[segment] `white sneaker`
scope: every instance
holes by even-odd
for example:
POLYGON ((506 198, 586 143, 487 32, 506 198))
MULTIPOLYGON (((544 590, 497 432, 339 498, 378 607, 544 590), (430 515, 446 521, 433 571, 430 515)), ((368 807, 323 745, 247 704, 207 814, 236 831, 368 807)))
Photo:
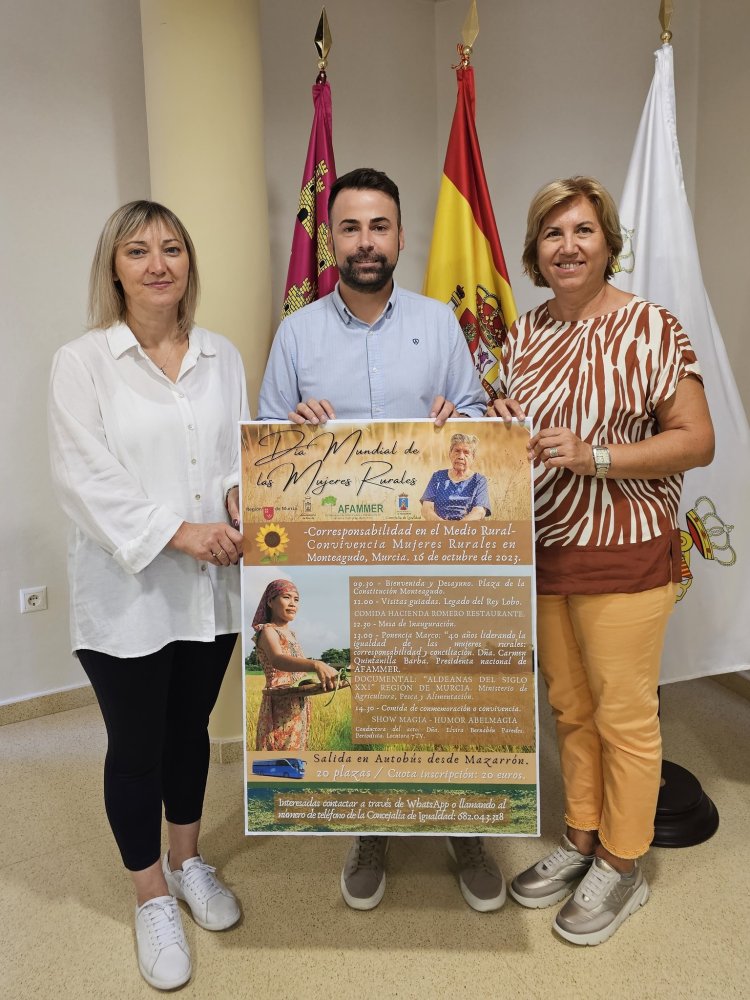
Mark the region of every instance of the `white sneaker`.
POLYGON ((189 906, 196 923, 204 929, 216 931, 229 928, 239 920, 241 913, 238 901, 234 895, 214 874, 216 869, 204 862, 200 855, 184 861, 182 869, 172 871, 169 866, 167 853, 161 864, 169 892, 177 899, 184 900, 189 906))
POLYGON ((177 988, 189 980, 192 972, 190 953, 184 934, 177 902, 172 896, 159 896, 135 908, 135 926, 139 969, 144 979, 153 987, 164 990, 177 988))

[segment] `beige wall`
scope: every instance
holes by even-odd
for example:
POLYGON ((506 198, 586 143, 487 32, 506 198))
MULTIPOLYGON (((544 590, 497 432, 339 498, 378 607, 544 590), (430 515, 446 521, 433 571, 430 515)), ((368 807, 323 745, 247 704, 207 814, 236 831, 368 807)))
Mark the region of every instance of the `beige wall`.
POLYGON ((0 66, 0 133, 3 149, 0 159, 0 340, 4 362, 0 368, 0 468, 2 472, 2 514, 0 532, 0 702, 85 683, 85 675, 70 654, 65 561, 67 522, 52 498, 47 459, 46 390, 51 358, 58 346, 83 332, 88 271, 102 222, 120 203, 149 194, 149 181, 139 12, 136 0, 26 0, 22 3, 2 0, 0 66), (18 589, 46 583, 50 610, 27 615, 18 613, 18 589))
POLYGON ((694 214, 704 279, 746 410, 750 414, 750 281, 747 276, 747 235, 750 230, 750 63, 747 57, 747 39, 750 32, 750 6, 746 0, 705 0, 701 6, 700 29, 698 128, 700 140, 697 145, 694 214))
POLYGON ((170 206, 185 223, 197 248, 202 289, 196 322, 228 337, 240 350, 246 370, 251 409, 255 412, 264 362, 270 346, 271 310, 266 290, 270 279, 268 232, 264 179, 262 82, 257 0, 168 0, 141 0, 141 10, 152 193, 154 199, 170 206), (173 85, 183 75, 179 88, 173 85))

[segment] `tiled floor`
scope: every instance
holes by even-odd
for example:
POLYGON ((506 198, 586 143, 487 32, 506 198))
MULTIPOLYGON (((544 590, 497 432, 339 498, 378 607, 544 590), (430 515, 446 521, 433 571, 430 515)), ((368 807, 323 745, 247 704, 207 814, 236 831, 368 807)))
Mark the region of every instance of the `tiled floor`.
MULTIPOLYGON (((652 850, 643 867, 652 887, 651 900, 607 944, 584 949, 561 942, 550 931, 551 910, 525 911, 510 899, 498 914, 477 914, 463 904, 440 839, 394 839, 389 855, 387 892, 381 907, 367 914, 350 911, 340 897, 337 881, 347 841, 333 837, 244 838, 242 831, 242 765, 212 765, 204 822, 203 853, 218 866, 245 904, 242 924, 220 935, 199 930, 186 915, 184 922, 193 953, 194 979, 179 993, 186 998, 277 1000, 469 998, 626 1000, 749 997, 750 926, 747 848, 750 819, 750 701, 709 679, 668 686, 662 693, 666 756, 693 770, 720 809, 721 827, 713 840, 689 850, 652 850)), ((139 977, 135 958, 129 880, 120 865, 101 802, 102 723, 96 707, 88 707, 0 728, 2 807, 0 811, 0 997, 10 1000, 33 998, 116 1000, 157 995, 139 977)), ((498 840, 493 848, 507 876, 516 873, 554 845, 559 834, 560 787, 547 710, 542 711, 542 838, 498 840)))

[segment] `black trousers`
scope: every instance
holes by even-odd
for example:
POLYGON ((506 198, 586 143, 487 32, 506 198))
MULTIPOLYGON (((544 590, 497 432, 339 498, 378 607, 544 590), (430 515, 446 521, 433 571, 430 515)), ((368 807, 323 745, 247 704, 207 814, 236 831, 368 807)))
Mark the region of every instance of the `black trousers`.
POLYGON ((201 819, 209 761, 208 719, 214 707, 237 635, 218 635, 213 642, 175 641, 153 654, 134 658, 120 658, 85 649, 78 650, 79 659, 92 684, 103 715, 108 737, 108 746, 104 768, 104 796, 107 815, 126 868, 136 872, 151 866, 160 858, 162 806, 168 823, 189 824, 201 819))

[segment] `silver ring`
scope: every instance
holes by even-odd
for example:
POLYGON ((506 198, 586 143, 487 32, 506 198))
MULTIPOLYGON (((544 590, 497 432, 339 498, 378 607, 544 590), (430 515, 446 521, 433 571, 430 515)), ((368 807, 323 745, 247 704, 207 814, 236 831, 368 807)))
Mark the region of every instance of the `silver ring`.
POLYGON ((549 458, 553 459, 558 457, 558 449, 557 447, 553 447, 549 449, 549 458))

